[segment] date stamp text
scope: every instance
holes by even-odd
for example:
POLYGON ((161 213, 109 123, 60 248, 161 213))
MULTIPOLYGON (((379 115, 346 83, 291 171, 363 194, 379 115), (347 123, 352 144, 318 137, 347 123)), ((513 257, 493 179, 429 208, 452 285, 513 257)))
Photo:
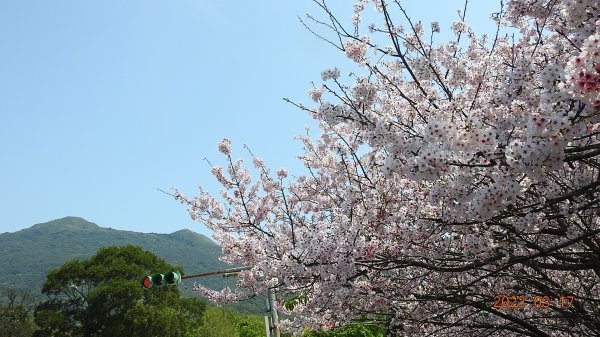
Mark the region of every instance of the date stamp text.
POLYGON ((538 295, 532 296, 513 295, 511 296, 495 296, 493 307, 495 309, 519 309, 532 308, 539 309, 556 308, 567 309, 571 307, 576 299, 571 295, 563 295, 556 297, 538 295))

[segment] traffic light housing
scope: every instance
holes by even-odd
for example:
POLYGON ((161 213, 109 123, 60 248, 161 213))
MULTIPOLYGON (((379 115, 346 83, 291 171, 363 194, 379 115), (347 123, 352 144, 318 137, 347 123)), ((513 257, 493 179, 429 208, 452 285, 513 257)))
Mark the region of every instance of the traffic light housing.
POLYGON ((165 273, 156 273, 145 277, 142 282, 144 288, 148 289, 165 285, 169 285, 178 284, 181 282, 181 274, 178 272, 169 272, 165 273))
POLYGON ((179 284, 181 281, 181 274, 178 272, 169 272, 165 274, 164 275, 164 282, 168 285, 175 284, 179 284))

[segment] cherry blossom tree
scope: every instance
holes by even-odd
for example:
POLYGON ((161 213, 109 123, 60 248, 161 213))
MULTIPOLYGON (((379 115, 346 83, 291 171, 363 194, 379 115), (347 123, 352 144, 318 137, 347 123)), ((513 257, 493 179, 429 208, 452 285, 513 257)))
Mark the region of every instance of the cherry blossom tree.
POLYGON ((281 323, 283 328, 300 331, 304 328, 332 328, 358 319, 384 322, 391 336, 580 336, 600 334, 600 162, 600 0, 513 0, 500 3, 500 12, 490 15, 497 28, 495 35, 478 35, 467 25, 467 2, 450 28, 454 39, 436 43, 441 24, 413 21, 400 1, 364 0, 354 4, 354 18, 346 25, 339 20, 324 0, 315 0, 325 19, 309 15, 303 22, 310 31, 336 47, 355 63, 359 70, 348 74, 336 68, 322 71, 322 83, 309 90, 313 105, 290 102, 320 122, 320 136, 298 136, 306 151, 299 158, 307 169, 305 176, 289 176, 285 168, 272 173, 260 159, 251 154, 253 170, 233 158, 229 139, 218 144, 227 162, 224 168, 213 166, 211 171, 223 187, 220 197, 214 197, 202 190, 197 197, 187 197, 175 188, 174 197, 189 207, 190 216, 211 228, 223 250, 224 262, 253 266, 240 274, 237 288, 216 292, 197 285, 196 290, 218 302, 239 300, 275 286, 293 318, 281 323), (376 16, 379 21, 362 23, 376 16), (329 39, 320 30, 334 35, 329 39))

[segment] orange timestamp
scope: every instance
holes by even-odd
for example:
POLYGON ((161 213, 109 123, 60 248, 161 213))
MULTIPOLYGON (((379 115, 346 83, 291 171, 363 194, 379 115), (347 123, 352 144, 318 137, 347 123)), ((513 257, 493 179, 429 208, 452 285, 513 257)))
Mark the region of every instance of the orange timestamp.
POLYGON ((528 307, 532 307, 538 309, 544 309, 552 307, 559 308, 570 308, 573 304, 576 298, 572 295, 563 295, 559 297, 555 297, 536 295, 532 297, 528 298, 518 295, 514 295, 512 296, 495 296, 495 301, 493 307, 495 309, 523 309, 528 307))

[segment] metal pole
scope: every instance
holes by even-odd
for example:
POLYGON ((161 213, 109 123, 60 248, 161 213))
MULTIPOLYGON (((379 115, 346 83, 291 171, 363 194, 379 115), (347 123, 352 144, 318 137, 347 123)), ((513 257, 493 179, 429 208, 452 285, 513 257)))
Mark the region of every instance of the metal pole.
POLYGON ((241 267, 229 269, 221 270, 210 272, 186 276, 182 276, 181 279, 185 279, 192 278, 207 276, 211 275, 224 274, 237 272, 245 270, 248 270, 252 268, 251 266, 247 266, 245 267, 241 267))
POLYGON ((271 324, 271 330, 273 333, 273 337, 280 337, 280 333, 278 315, 277 311, 275 307, 275 292, 274 288, 269 288, 268 293, 268 298, 269 308, 271 312, 271 320, 269 320, 271 324))
POLYGON ((271 337, 271 320, 269 316, 264 316, 265 320, 266 333, 266 337, 271 337))

